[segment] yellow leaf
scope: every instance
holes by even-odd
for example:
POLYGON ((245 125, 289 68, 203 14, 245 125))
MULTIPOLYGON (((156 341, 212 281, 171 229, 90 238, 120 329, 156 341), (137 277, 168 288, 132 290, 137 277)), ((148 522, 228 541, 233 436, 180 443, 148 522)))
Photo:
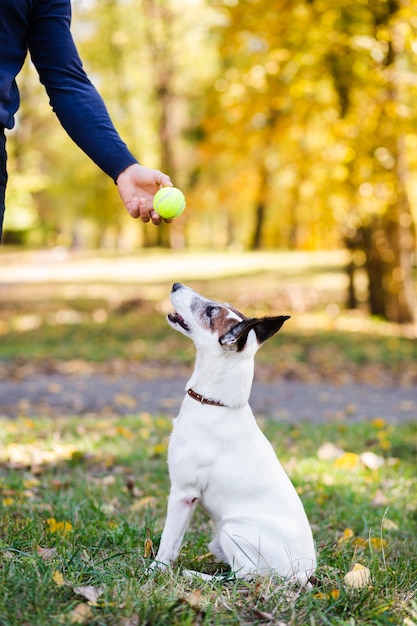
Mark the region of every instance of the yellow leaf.
MULTIPOLYGON (((127 439, 133 439, 133 435, 134 436, 131 430, 123 426, 119 425, 116 430, 118 434, 127 439)), ((135 403, 133 406, 137 405, 136 404, 136 400, 135 403)))
POLYGON ((3 506, 5 506, 5 507, 13 505, 15 501, 14 498, 8 497, 7 498, 3 498, 2 501, 3 506))
POLYGON ((356 563, 352 569, 345 575, 344 580, 345 584, 349 587, 359 589, 368 586, 370 582, 370 570, 366 567, 359 563, 356 563))
POLYGON ((350 528, 346 528, 343 532, 341 536, 339 538, 337 543, 340 545, 340 544, 344 543, 353 537, 354 537, 354 533, 352 529, 350 528))
POLYGON ((73 530, 72 524, 67 521, 58 521, 54 518, 48 518, 46 521, 48 525, 48 531, 52 534, 56 533, 65 535, 73 530))
POLYGON ((156 456, 160 456, 165 454, 167 450, 168 446, 168 442, 162 442, 160 443, 155 445, 153 449, 153 455, 156 456))
POLYGON ((29 479, 24 480, 23 485, 26 489, 31 489, 40 485, 40 481, 38 478, 34 477, 27 478, 29 479))
POLYGON ((386 425, 386 421, 382 418, 376 418, 372 420, 371 423, 375 428, 379 428, 380 429, 385 428, 386 425))
POLYGON ((354 540, 354 545, 356 548, 360 548, 366 546, 367 542, 368 544, 368 539, 361 537, 356 537, 354 540))
POLYGON ((341 592, 337 589, 335 589, 329 592, 320 592, 315 594, 314 597, 315 597, 322 600, 323 599, 338 599, 341 592))
POLYGON ((384 539, 377 537, 372 537, 370 540, 371 547, 375 550, 378 551, 382 551, 387 545, 387 541, 384 539))
POLYGON ((70 623, 87 624, 91 623, 93 616, 93 612, 90 606, 81 602, 80 604, 76 605, 74 609, 68 614, 68 616, 70 623))
POLYGON ((62 573, 57 570, 55 570, 53 576, 53 580, 57 586, 63 586, 66 584, 63 576, 62 573))
POLYGON ((151 530, 147 529, 147 535, 144 546, 144 558, 149 558, 150 556, 154 556, 153 544, 152 540, 150 536, 150 531, 151 530))
POLYGON ((149 507, 150 508, 154 506, 156 501, 156 499, 152 496, 145 496, 136 501, 129 507, 131 511, 136 512, 140 511, 145 508, 149 507))
POLYGON ((358 466, 360 459, 359 455, 350 452, 346 452, 337 458, 334 462, 335 467, 342 469, 352 469, 358 466))

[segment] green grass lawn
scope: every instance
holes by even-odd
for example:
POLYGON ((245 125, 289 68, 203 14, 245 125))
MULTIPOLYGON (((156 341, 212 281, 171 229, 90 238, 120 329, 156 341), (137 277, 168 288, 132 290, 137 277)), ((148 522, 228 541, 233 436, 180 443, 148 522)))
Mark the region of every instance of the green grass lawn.
POLYGON ((166 451, 171 424, 167 417, 143 414, 121 419, 23 419, 0 422, 0 624, 9 626, 26 625, 37 626, 79 623, 95 625, 174 624, 359 624, 414 624, 412 597, 416 590, 417 554, 417 493, 415 487, 415 467, 417 436, 415 425, 389 426, 380 421, 365 425, 291 426, 267 422, 262 425, 303 499, 317 542, 319 564, 317 574, 322 585, 306 592, 287 586, 278 580, 262 579, 250 583, 190 580, 181 575, 181 566, 211 573, 217 567, 207 553, 211 527, 203 512, 196 512, 178 562, 173 570, 148 577, 145 570, 158 543, 163 524, 168 490, 166 451), (361 588, 349 588, 343 579, 357 562, 370 569, 370 580, 361 588), (343 447, 346 454, 337 461, 319 459, 317 452, 324 441, 343 447), (368 469, 359 455, 370 450, 383 462, 378 469, 368 469))
MULTIPOLYGON (((312 525, 318 549, 320 586, 305 592, 269 578, 252 582, 189 580, 181 574, 182 566, 211 573, 219 567, 207 553, 211 526, 203 513, 197 510, 178 562, 172 570, 149 577, 145 570, 160 539, 169 487, 166 460, 170 421, 166 416, 139 414, 124 418, 89 417, 61 419, 53 418, 0 419, 0 626, 51 626, 76 623, 115 626, 266 624, 277 626, 378 625, 417 625, 417 556, 416 423, 392 427, 379 420, 369 424, 287 425, 265 421, 261 424, 300 493, 312 525), (369 579, 359 588, 350 588, 344 578, 357 563, 369 569, 369 579), (346 453, 337 460, 325 460, 318 453, 325 441, 341 447, 346 453), (365 452, 373 452, 379 466, 371 469, 361 456, 365 452)), ((287 313, 293 315, 278 336, 266 344, 257 356, 257 376, 272 381, 279 377, 337 384, 354 381, 379 385, 417 385, 417 344, 403 329, 343 309, 343 257, 336 266, 310 255, 206 256, 172 255, 142 255, 137 258, 88 257, 76 256, 66 261, 19 255, 4 263, 0 296, 0 374, 15 379, 42 371, 50 372, 69 361, 71 372, 83 375, 83 365, 122 375, 132 361, 153 367, 190 366, 195 355, 191 344, 165 324, 172 279, 181 280, 208 296, 230 301, 248 315, 287 313)))

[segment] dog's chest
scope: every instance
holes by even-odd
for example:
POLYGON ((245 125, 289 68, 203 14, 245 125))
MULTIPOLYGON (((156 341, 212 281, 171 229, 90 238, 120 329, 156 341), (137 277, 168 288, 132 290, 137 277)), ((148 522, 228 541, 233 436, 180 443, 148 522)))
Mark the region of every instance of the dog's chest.
POLYGON ((269 443, 260 430, 250 410, 234 410, 211 407, 191 416, 182 414, 175 420, 168 451, 168 462, 171 479, 176 482, 189 484, 195 481, 211 482, 219 480, 223 483, 226 477, 238 474, 240 478, 246 475, 248 479, 259 471, 275 474, 279 465, 277 458, 269 443))

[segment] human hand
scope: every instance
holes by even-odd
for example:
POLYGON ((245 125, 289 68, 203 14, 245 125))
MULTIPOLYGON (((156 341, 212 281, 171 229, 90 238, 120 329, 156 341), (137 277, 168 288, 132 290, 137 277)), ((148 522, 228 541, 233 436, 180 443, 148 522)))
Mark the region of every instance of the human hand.
MULTIPOLYGON (((116 182, 120 196, 128 212, 132 218, 139 218, 145 223, 151 221, 154 225, 158 225, 162 222, 162 218, 156 212, 153 207, 153 198, 155 194, 161 187, 168 186, 172 186, 171 178, 158 170, 148 168, 137 163, 131 165, 119 174, 116 182)), ((173 220, 163 220, 170 223, 173 220)))

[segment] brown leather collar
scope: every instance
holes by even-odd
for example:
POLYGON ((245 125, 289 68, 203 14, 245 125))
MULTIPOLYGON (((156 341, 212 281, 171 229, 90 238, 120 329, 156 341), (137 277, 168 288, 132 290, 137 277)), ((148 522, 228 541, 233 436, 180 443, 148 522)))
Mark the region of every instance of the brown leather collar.
POLYGON ((187 390, 187 394, 192 398, 197 401, 203 404, 214 406, 225 407, 226 405, 219 401, 209 399, 197 393, 193 390, 191 388, 187 390))

